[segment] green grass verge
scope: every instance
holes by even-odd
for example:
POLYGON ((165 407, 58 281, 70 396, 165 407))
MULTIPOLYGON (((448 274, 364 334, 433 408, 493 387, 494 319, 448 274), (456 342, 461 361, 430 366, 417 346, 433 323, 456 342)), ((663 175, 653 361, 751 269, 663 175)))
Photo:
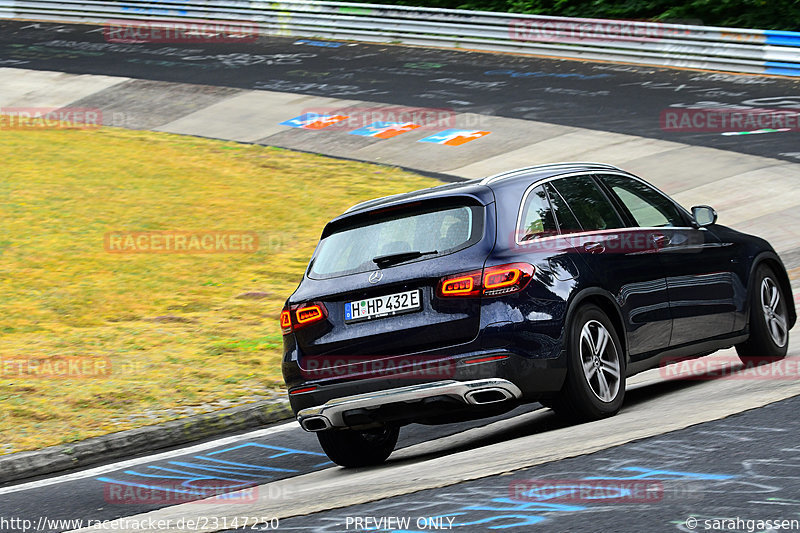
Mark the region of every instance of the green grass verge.
POLYGON ((281 387, 279 312, 286 297, 295 289, 325 222, 358 201, 434 185, 436 181, 399 170, 277 149, 159 133, 104 128, 98 130, 0 131, 0 215, 4 224, 0 237, 0 346, 0 410, 1 454, 82 439, 175 417, 187 406, 244 401, 281 387), (255 253, 183 254, 108 254, 103 241, 106 232, 161 230, 212 231, 252 231, 258 235, 259 247, 255 253), (18 375, 19 361, 38 365, 68 357, 111 362, 110 374, 80 379, 18 375), (236 298, 251 291, 256 298, 236 298))

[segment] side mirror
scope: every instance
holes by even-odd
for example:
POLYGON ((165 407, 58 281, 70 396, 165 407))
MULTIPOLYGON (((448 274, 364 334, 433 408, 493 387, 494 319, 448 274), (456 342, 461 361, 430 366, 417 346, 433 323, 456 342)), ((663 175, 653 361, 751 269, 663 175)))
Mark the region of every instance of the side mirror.
POLYGON ((694 222, 696 223, 698 227, 701 227, 713 224, 717 221, 717 213, 712 207, 705 205, 698 206, 693 206, 691 210, 694 222))

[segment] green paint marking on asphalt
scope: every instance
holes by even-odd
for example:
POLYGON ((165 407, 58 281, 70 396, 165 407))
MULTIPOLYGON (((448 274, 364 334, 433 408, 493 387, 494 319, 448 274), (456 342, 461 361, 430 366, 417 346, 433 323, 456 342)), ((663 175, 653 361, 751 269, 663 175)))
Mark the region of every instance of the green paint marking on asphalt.
POLYGON ((734 132, 726 132, 722 133, 723 136, 746 135, 767 133, 780 132, 791 131, 791 129, 789 128, 772 129, 766 128, 768 129, 763 129, 750 131, 734 132))

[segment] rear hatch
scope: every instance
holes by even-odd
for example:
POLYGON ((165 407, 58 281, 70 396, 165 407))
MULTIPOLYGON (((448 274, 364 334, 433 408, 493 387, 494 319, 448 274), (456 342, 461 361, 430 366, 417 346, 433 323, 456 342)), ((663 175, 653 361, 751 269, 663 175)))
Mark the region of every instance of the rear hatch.
POLYGON ((325 318, 294 330, 300 368, 315 368, 359 361, 393 358, 425 351, 435 358, 435 350, 472 341, 477 336, 480 325, 480 298, 439 297, 437 290, 441 279, 457 273, 482 268, 494 244, 495 232, 493 204, 485 205, 475 196, 455 196, 392 206, 340 218, 327 226, 303 280, 289 302, 294 308, 319 304, 325 318))

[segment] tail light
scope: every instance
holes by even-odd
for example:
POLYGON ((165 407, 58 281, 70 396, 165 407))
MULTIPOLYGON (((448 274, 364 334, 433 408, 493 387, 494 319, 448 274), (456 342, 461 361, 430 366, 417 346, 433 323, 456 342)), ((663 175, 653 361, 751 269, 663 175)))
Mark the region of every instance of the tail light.
POLYGON ((291 315, 290 310, 284 309, 281 313, 280 317, 280 321, 281 329, 284 336, 292 332, 292 328, 291 315))
POLYGON ((442 278, 439 282, 437 292, 438 296, 444 298, 486 296, 497 296, 514 293, 523 290, 531 280, 535 271, 534 267, 527 263, 512 263, 485 268, 481 270, 472 271, 442 278))
POLYGON ((478 270, 444 278, 439 283, 439 295, 445 297, 479 296, 481 293, 481 281, 482 271, 478 270))
POLYGON ((280 316, 280 322, 282 333, 286 335, 291 333, 306 326, 320 321, 327 317, 327 310, 322 303, 313 302, 292 306, 289 308, 284 308, 280 316))
POLYGON ((297 327, 301 327, 318 321, 324 319, 326 314, 321 304, 314 304, 298 307, 295 311, 295 315, 297 322, 297 327))

